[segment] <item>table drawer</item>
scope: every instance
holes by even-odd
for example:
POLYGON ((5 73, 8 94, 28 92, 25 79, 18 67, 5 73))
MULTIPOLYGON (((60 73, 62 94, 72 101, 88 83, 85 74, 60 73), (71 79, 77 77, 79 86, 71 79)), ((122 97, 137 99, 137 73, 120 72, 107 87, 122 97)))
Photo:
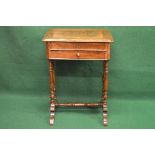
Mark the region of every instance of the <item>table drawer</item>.
POLYGON ((104 43, 98 43, 82 42, 71 42, 73 43, 69 42, 49 42, 48 47, 49 45, 49 49, 56 50, 63 50, 61 49, 65 50, 63 49, 68 50, 90 50, 91 52, 91 50, 95 51, 93 50, 98 51, 106 51, 106 44, 104 43))
POLYGON ((97 59, 100 60, 106 60, 110 59, 110 56, 107 51, 94 51, 78 50, 50 50, 48 54, 48 58, 51 59, 58 59, 62 60, 60 59, 73 60, 83 60, 81 59, 86 60, 88 59, 93 60, 97 59))

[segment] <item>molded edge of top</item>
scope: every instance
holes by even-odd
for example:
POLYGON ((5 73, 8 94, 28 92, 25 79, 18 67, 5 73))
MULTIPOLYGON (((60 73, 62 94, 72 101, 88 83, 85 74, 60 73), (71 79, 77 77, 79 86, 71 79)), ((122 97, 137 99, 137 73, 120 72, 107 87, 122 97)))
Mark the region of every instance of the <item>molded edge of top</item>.
POLYGON ((45 34, 42 40, 44 42, 54 41, 61 42, 114 42, 112 37, 111 32, 106 29, 97 29, 79 28, 62 28, 57 29, 53 28, 54 29, 49 29, 45 34))

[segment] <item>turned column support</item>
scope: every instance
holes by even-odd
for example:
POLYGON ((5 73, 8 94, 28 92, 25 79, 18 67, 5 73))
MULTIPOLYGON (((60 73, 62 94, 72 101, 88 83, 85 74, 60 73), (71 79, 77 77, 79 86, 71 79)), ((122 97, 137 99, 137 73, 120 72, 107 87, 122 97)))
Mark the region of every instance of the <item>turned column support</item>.
POLYGON ((55 80, 55 74, 54 65, 54 61, 53 60, 49 60, 49 67, 50 81, 50 125, 53 125, 54 124, 55 112, 56 97, 56 93, 55 80))
POLYGON ((103 62, 104 71, 103 80, 103 99, 102 97, 103 103, 103 122, 104 126, 107 126, 108 124, 107 116, 108 114, 108 107, 107 103, 108 93, 108 60, 107 60, 103 62))

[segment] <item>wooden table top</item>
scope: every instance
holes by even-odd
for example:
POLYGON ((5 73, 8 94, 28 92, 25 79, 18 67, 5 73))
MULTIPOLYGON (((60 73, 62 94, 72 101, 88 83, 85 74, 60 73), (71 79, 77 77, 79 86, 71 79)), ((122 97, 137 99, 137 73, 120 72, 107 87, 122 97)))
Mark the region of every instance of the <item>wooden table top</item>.
POLYGON ((49 29, 42 40, 42 41, 46 42, 51 41, 68 42, 113 42, 113 39, 111 34, 108 30, 104 29, 71 29, 65 28, 63 29, 49 29))

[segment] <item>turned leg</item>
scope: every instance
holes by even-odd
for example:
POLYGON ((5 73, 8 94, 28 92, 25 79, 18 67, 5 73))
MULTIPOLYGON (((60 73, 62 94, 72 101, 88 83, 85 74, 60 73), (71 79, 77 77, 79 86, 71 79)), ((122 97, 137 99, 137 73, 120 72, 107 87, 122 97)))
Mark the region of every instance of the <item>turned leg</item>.
POLYGON ((103 62, 104 64, 103 63, 104 67, 104 71, 103 82, 103 125, 106 126, 108 125, 107 115, 108 113, 107 103, 107 99, 108 95, 107 97, 108 91, 108 61, 107 60, 103 62))
POLYGON ((55 76, 54 65, 54 61, 53 60, 49 60, 49 67, 50 81, 50 125, 53 125, 54 124, 55 112, 56 97, 56 93, 55 82, 55 76))

